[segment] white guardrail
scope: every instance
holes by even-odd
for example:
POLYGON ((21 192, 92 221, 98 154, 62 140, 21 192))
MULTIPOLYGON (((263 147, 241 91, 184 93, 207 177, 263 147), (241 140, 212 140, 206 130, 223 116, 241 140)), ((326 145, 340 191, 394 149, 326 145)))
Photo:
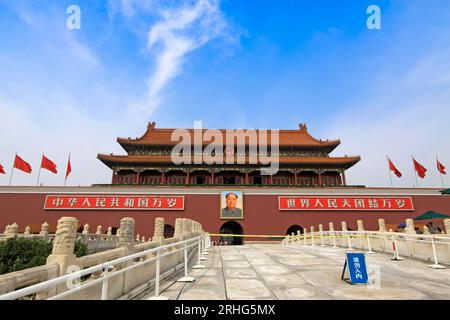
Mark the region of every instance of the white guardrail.
POLYGON ((282 245, 290 247, 301 246, 332 246, 333 248, 342 247, 351 250, 357 249, 366 250, 366 253, 382 252, 393 254, 393 260, 403 260, 402 256, 427 261, 433 262, 429 267, 439 269, 447 268, 441 264, 450 265, 450 236, 401 233, 391 232, 361 231, 318 231, 318 232, 298 234, 288 236, 282 240, 282 245))
POLYGON ((106 262, 56 278, 14 291, 0 296, 0 300, 13 300, 17 299, 53 288, 59 285, 68 285, 69 289, 48 298, 50 300, 55 300, 63 298, 76 292, 100 283, 102 283, 101 294, 101 300, 107 300, 108 294, 108 279, 156 260, 156 269, 155 278, 151 280, 155 285, 155 298, 158 298, 160 294, 160 259, 177 252, 184 251, 184 260, 183 264, 184 270, 184 276, 177 281, 189 281, 188 272, 188 266, 189 262, 188 255, 188 249, 194 247, 198 247, 197 256, 197 266, 203 267, 200 262, 203 254, 206 254, 211 245, 209 234, 205 233, 202 235, 189 239, 161 246, 106 262), (94 274, 101 272, 100 277, 82 282, 80 282, 81 277, 94 274), (115 272, 112 268, 116 265, 124 265, 129 265, 115 272), (146 258, 144 261, 136 261, 136 259, 146 258), (148 255, 155 255, 149 258, 148 255), (162 252, 169 250, 168 252, 162 252))

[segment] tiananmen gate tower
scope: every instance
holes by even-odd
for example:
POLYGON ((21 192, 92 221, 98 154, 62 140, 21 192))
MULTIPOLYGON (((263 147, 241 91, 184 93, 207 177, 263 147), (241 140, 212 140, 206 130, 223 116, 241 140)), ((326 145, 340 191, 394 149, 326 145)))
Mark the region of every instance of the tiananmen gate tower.
MULTIPOLYGON (((150 122, 142 138, 118 138, 117 142, 126 150, 126 155, 98 154, 98 159, 112 171, 111 183, 88 186, 43 186, 39 187, 23 186, 0 187, 0 227, 17 222, 22 232, 27 225, 31 227, 31 232, 39 232, 41 223, 48 222, 51 230, 56 228, 57 220, 63 216, 75 216, 80 223, 79 231, 85 223, 93 227, 101 225, 105 231, 109 225, 116 230, 122 217, 133 217, 136 222, 136 233, 149 239, 152 235, 156 216, 165 218, 165 235, 170 236, 173 231, 176 218, 189 218, 200 222, 206 230, 212 233, 229 233, 249 235, 269 235, 286 235, 306 227, 323 225, 325 230, 329 222, 333 222, 336 230, 340 230, 341 222, 345 221, 349 229, 356 230, 357 220, 362 219, 366 230, 378 230, 378 219, 384 218, 387 226, 394 229, 407 218, 413 218, 429 210, 446 213, 450 212, 450 196, 441 194, 437 188, 377 188, 350 185, 346 178, 346 172, 361 161, 361 156, 333 156, 329 155, 341 144, 340 140, 320 140, 310 134, 305 124, 300 124, 297 130, 233 130, 230 135, 229 130, 185 129, 156 128, 155 122, 150 122), (272 171, 266 169, 274 166, 278 170, 272 171), (210 161, 223 158, 227 161, 210 161), (210 156, 205 157, 206 150, 210 156)), ((233 245, 242 243, 242 237, 233 237, 233 245)), ((243 241, 262 239, 249 237, 243 241)))
MULTIPOLYGON (((324 141, 316 139, 310 135, 305 124, 300 124, 298 130, 279 130, 279 171, 273 175, 261 175, 260 170, 263 165, 256 163, 251 165, 248 158, 252 156, 248 139, 242 145, 242 155, 238 151, 239 146, 237 142, 232 152, 235 158, 242 157, 244 160, 242 164, 235 163, 219 165, 215 164, 209 165, 204 163, 173 166, 171 155, 172 150, 178 142, 171 138, 174 131, 179 129, 159 129, 155 127, 155 123, 151 122, 143 136, 136 139, 130 139, 118 138, 117 141, 128 154, 124 156, 99 154, 98 159, 113 170, 112 184, 133 185, 247 185, 276 185, 286 187, 303 187, 346 186, 345 171, 360 161, 360 156, 348 157, 332 157, 328 155, 340 144, 340 140, 324 141)), ((202 139, 201 143, 204 148, 210 142, 202 139)), ((261 130, 255 130, 256 136, 260 136, 261 130)), ((194 135, 194 129, 189 129, 190 134, 194 135)), ((196 154, 192 148, 191 153, 192 157, 196 154)), ((225 148, 221 151, 226 154, 225 148)), ((221 129, 221 133, 226 131, 221 129)))

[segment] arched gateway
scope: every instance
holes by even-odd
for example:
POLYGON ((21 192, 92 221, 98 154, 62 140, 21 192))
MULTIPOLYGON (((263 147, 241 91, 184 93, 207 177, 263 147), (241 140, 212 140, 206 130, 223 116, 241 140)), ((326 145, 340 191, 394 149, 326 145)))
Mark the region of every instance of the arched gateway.
POLYGON ((164 227, 164 237, 167 238, 172 238, 174 234, 175 229, 174 228, 173 226, 169 224, 165 224, 164 227))
POLYGON ((286 235, 292 235, 293 232, 296 236, 297 235, 297 231, 300 231, 301 234, 303 234, 303 227, 302 227, 298 225, 293 225, 289 227, 286 232, 286 235))
MULTIPOLYGON (((243 229, 241 225, 238 222, 234 221, 228 221, 221 226, 219 234, 232 234, 243 235, 243 229)), ((227 241, 228 246, 229 245, 242 245, 243 243, 243 237, 224 236, 219 239, 222 240, 227 241)))

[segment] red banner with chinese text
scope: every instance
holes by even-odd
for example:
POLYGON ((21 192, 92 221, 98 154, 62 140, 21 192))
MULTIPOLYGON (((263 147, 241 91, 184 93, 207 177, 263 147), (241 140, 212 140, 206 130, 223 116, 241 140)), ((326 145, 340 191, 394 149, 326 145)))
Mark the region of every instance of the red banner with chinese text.
POLYGON ((279 196, 279 210, 310 210, 333 211, 358 210, 359 211, 414 211, 413 201, 411 197, 366 197, 342 196, 338 197, 320 196, 279 196))
POLYGON ((73 195, 48 195, 45 200, 44 209, 47 210, 184 210, 185 201, 184 196, 123 196, 73 195))

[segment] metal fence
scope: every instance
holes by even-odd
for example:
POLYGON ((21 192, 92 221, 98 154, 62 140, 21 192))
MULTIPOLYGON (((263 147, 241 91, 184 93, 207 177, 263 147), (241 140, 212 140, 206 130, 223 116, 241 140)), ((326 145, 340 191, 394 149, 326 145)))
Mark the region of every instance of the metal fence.
POLYGON ((282 240, 283 245, 291 247, 302 246, 330 246, 334 248, 341 247, 349 250, 353 250, 357 249, 364 250, 368 253, 381 252, 393 254, 393 260, 403 260, 403 257, 407 257, 432 262, 431 267, 440 269, 450 265, 450 237, 443 235, 429 235, 391 232, 361 231, 321 231, 287 236, 282 240))
POLYGON ((201 235, 193 238, 161 246, 99 264, 94 266, 59 277, 55 278, 11 292, 0 296, 0 300, 13 300, 22 298, 26 296, 49 290, 55 289, 62 286, 66 287, 66 289, 48 298, 53 300, 66 298, 75 292, 79 294, 84 290, 97 284, 101 283, 101 299, 106 300, 111 289, 110 279, 115 276, 129 272, 136 268, 144 266, 155 260, 156 266, 155 278, 151 279, 155 289, 155 297, 160 297, 161 265, 161 259, 177 252, 183 252, 182 266, 184 267, 184 276, 177 281, 193 281, 194 278, 188 276, 188 266, 189 262, 188 253, 190 249, 197 249, 197 267, 202 267, 201 262, 202 256, 206 254, 208 249, 211 245, 209 234, 203 232, 201 235), (97 274, 95 279, 90 278, 87 281, 81 282, 82 277, 97 274), (115 267, 119 265, 126 266, 119 269, 115 267))

